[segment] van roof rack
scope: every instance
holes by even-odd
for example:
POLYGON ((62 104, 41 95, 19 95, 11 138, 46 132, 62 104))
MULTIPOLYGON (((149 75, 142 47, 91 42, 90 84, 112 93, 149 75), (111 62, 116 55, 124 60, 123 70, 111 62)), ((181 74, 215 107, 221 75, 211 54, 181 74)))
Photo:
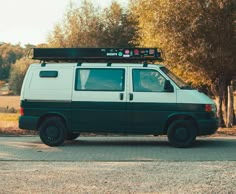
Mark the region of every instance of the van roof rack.
POLYGON ((161 54, 162 53, 160 49, 154 48, 33 48, 30 52, 31 56, 32 54, 32 59, 34 59, 42 61, 66 61, 87 62, 91 62, 89 61, 98 62, 105 61, 114 62, 135 61, 139 62, 150 61, 163 61, 161 54))

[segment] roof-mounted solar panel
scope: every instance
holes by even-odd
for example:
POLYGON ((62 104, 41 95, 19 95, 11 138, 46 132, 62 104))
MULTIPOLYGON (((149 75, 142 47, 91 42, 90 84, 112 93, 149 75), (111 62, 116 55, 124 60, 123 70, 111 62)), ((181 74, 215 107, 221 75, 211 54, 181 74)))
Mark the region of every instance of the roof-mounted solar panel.
POLYGON ((156 48, 34 48, 33 51, 33 55, 32 59, 34 59, 44 61, 102 61, 100 60, 107 61, 105 60, 114 61, 128 61, 133 60, 140 61, 151 60, 155 60, 162 61, 161 54, 161 50, 160 50, 156 48))

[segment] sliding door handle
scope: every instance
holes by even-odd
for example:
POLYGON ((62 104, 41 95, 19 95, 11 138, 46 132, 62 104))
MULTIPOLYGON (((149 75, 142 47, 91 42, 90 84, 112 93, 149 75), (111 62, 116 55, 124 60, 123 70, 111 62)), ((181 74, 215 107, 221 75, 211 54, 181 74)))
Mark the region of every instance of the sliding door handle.
POLYGON ((129 100, 132 101, 133 99, 133 94, 131 92, 129 95, 129 100))

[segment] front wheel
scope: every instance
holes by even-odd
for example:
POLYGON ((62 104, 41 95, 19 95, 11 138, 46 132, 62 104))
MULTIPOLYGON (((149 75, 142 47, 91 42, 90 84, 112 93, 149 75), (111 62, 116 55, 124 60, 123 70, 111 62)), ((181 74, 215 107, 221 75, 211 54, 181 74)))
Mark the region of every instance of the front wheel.
POLYGON ((67 133, 66 140, 74 140, 80 136, 80 133, 67 133))
POLYGON ((196 138, 197 134, 197 129, 195 125, 192 121, 188 120, 177 120, 173 122, 172 122, 168 128, 167 133, 169 142, 172 146, 182 148, 186 147, 190 147, 194 142, 196 138))
POLYGON ((43 143, 44 143, 49 146, 58 146, 64 143, 65 135, 66 128, 64 123, 60 118, 56 117, 50 117, 43 121, 39 128, 39 135, 43 143))

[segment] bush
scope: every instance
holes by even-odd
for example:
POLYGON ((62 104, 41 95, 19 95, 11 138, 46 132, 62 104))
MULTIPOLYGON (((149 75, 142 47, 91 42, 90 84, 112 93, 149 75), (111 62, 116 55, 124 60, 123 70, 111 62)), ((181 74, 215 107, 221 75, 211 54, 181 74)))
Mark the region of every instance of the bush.
POLYGON ((32 60, 26 58, 22 58, 22 59, 16 61, 16 62, 12 67, 10 74, 9 85, 10 90, 12 90, 15 95, 19 95, 21 91, 22 84, 27 70, 29 66, 32 62, 32 60))

